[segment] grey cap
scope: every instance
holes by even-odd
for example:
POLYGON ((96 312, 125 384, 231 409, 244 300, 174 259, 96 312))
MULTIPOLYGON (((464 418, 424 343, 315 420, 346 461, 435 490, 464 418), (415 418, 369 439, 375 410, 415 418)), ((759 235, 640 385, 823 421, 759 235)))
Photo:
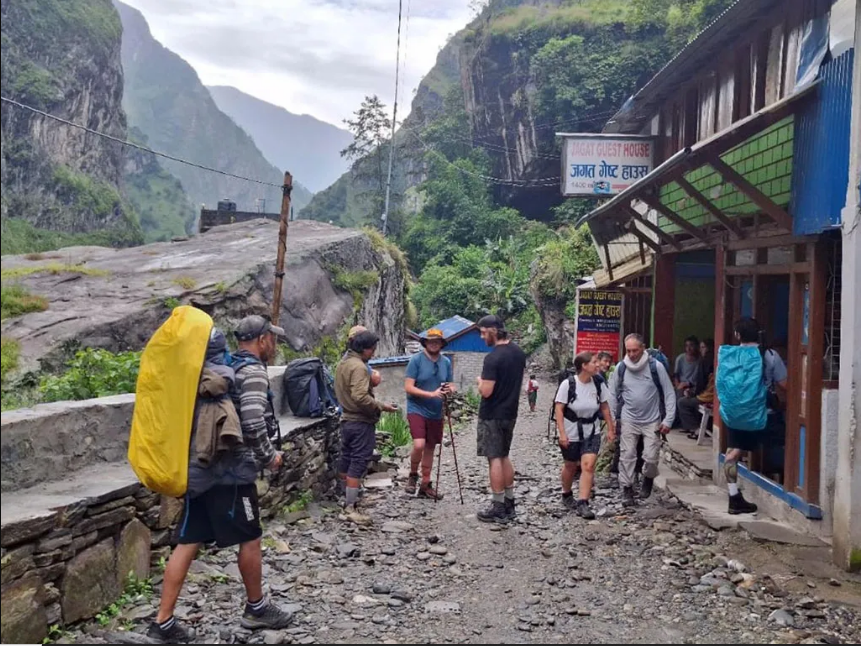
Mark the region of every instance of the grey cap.
POLYGON ((241 320, 237 326, 234 334, 238 341, 250 341, 260 337, 267 333, 271 333, 281 337, 285 337, 285 332, 283 328, 272 325, 270 321, 262 316, 258 315, 250 315, 241 320))

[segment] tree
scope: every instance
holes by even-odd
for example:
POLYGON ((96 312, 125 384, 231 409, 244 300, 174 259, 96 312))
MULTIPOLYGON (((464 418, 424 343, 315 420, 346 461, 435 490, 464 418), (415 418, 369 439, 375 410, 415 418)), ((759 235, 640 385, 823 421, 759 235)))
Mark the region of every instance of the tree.
POLYGON ((387 165, 387 144, 391 137, 391 123, 385 106, 376 95, 365 97, 359 109, 354 112, 354 118, 343 120, 354 137, 354 141, 341 152, 341 156, 349 159, 352 163, 351 171, 354 185, 371 187, 364 190, 356 190, 367 203, 372 214, 377 215, 382 213, 385 196, 387 165))

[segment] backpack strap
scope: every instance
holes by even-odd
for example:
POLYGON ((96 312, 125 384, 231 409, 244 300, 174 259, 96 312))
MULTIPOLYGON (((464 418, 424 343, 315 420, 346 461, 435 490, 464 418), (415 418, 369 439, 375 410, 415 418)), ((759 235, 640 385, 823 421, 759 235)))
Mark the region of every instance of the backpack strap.
POLYGON ((656 359, 650 357, 649 366, 652 378, 658 392, 659 398, 659 409, 662 422, 666 415, 665 395, 658 370, 656 359))
POLYGON ((623 361, 618 364, 616 369, 617 379, 616 386, 617 384, 616 403, 616 420, 621 420, 623 405, 623 391, 624 377, 627 370, 627 366, 623 361))
POLYGON ((598 401, 598 409, 595 414, 590 417, 583 418, 578 416, 570 407, 577 399, 576 376, 571 375, 568 380, 568 402, 565 408, 564 415, 565 419, 577 424, 579 437, 580 441, 583 442, 585 437, 583 426, 584 422, 594 424, 600 416, 600 400, 602 379, 597 376, 593 377, 593 383, 595 384, 598 401))

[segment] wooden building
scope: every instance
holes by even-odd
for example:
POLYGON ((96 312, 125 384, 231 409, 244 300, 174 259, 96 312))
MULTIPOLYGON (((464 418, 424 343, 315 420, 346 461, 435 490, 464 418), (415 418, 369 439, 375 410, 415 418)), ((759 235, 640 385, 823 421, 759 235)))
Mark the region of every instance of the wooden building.
MULTIPOLYGON (((621 286, 641 295, 645 284, 651 287, 652 325, 626 326, 626 332, 650 332, 652 343, 675 355, 682 350, 686 335, 713 336, 718 345, 732 342, 732 323, 742 316, 754 316, 766 327, 768 343, 783 356, 789 370, 785 439, 777 465, 763 472, 767 457, 759 451, 749 456, 743 474, 753 498, 771 514, 787 518, 826 538, 832 535, 840 435, 839 414, 840 400, 839 389, 844 291, 859 289, 854 276, 845 276, 841 227, 849 199, 850 161, 859 144, 851 143, 857 0, 738 0, 631 97, 604 129, 605 133, 653 136, 658 154, 652 172, 605 202, 579 221, 591 229, 603 266, 594 276, 599 286, 621 286)), ((719 481, 725 441, 718 432, 714 448, 714 476, 719 481)), ((855 493, 853 531, 857 533, 858 497, 855 493)), ((855 534, 849 542, 856 547, 861 541, 855 534)))

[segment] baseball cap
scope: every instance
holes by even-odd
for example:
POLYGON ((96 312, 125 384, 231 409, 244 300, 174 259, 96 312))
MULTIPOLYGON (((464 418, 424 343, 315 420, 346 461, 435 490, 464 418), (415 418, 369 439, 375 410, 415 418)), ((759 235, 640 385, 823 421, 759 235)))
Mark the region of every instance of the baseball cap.
POLYGON ((285 332, 283 328, 275 326, 265 317, 258 315, 251 315, 242 319, 237 326, 234 334, 238 341, 251 341, 267 333, 271 333, 277 336, 285 337, 285 332))
POLYGON ((505 330, 505 325, 503 320, 499 317, 495 315, 488 315, 481 318, 477 323, 477 327, 482 328, 494 328, 498 330, 505 330))
POLYGON ((352 339, 358 334, 367 331, 366 327, 361 325, 358 325, 351 327, 348 333, 348 339, 352 339))

